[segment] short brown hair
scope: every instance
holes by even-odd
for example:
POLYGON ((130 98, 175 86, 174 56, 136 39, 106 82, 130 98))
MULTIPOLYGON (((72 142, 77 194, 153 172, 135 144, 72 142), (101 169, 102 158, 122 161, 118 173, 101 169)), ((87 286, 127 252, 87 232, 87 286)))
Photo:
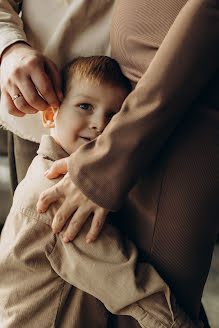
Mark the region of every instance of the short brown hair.
POLYGON ((102 83, 106 83, 110 85, 125 88, 129 93, 132 89, 130 81, 123 74, 117 61, 107 56, 91 56, 89 57, 80 57, 76 58, 70 63, 62 70, 62 80, 63 93, 65 94, 67 91, 71 81, 73 77, 80 79, 84 78, 88 80, 93 81, 98 84, 102 83))

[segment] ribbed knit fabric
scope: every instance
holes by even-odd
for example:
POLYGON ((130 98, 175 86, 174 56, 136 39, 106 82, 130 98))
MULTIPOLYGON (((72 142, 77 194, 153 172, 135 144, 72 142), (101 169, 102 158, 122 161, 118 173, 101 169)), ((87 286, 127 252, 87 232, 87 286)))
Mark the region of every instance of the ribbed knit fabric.
MULTIPOLYGON (((152 193, 151 199, 156 199, 157 195, 153 191, 158 180, 160 179, 160 192, 157 202, 156 220, 151 223, 144 211, 144 195, 137 197, 131 204, 127 203, 127 209, 121 212, 126 221, 127 229, 137 245, 149 254, 153 263, 173 290, 179 302, 193 318, 197 317, 203 289, 209 270, 213 248, 219 228, 219 222, 218 218, 219 206, 217 201, 219 188, 219 113, 213 105, 212 110, 194 111, 192 115, 188 115, 173 134, 160 155, 154 163, 154 167, 151 171, 156 179, 148 184, 148 191, 152 193), (128 215, 131 221, 127 222, 128 215)), ((135 85, 151 63, 161 43, 181 8, 186 4, 185 0, 166 1, 142 0, 119 0, 114 11, 111 32, 112 53, 114 57, 120 64, 125 75, 129 77, 135 85)), ((147 184, 147 178, 145 183, 142 179, 142 184, 147 184)))
POLYGON ((114 58, 120 63, 123 71, 128 78, 135 83, 137 82, 148 67, 156 52, 176 17, 184 5, 186 4, 187 0, 165 0, 167 1, 159 0, 160 1, 150 0, 145 1, 139 0, 119 0, 116 5, 111 26, 111 44, 114 58))

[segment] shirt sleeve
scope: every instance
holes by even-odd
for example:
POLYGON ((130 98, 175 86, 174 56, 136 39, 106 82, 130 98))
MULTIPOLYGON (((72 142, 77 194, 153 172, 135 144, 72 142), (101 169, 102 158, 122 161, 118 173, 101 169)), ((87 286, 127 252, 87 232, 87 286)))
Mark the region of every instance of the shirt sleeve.
POLYGON ((18 14, 19 7, 19 3, 21 3, 21 1, 5 0, 0 0, 0 52, 0 56, 1 56, 3 52, 7 47, 16 42, 20 41, 27 42, 26 36, 23 29, 23 25, 21 17, 18 14))
MULTIPOLYGON (((136 248, 132 242, 121 238, 119 232, 113 227, 105 224, 99 237, 94 243, 86 244, 85 239, 87 233, 90 227, 90 221, 87 221, 77 237, 72 242, 64 243, 62 238, 59 233, 55 246, 52 251, 47 256, 54 271, 64 280, 70 284, 92 295, 100 300, 110 312, 120 314, 129 306, 131 306, 127 312, 130 316, 132 305, 138 301, 148 298, 155 304, 158 300, 156 296, 162 294, 162 298, 167 304, 170 304, 169 293, 169 288, 151 265, 146 263, 137 263, 138 252, 136 248)), ((170 311, 167 305, 166 309, 169 315, 170 311)), ((166 303, 162 300, 162 304, 166 303)))
POLYGON ((199 99, 203 89, 214 75, 219 65, 219 1, 213 0, 190 0, 182 9, 167 34, 148 69, 139 81, 134 91, 127 97, 119 113, 115 115, 100 137, 94 141, 83 146, 70 156, 69 171, 73 181, 89 198, 102 207, 112 210, 120 209, 123 201, 142 173, 157 155, 168 138, 182 119, 186 111, 198 104, 199 99))
POLYGON ((151 264, 147 263, 138 262, 138 253, 136 248, 132 242, 121 237, 119 232, 112 226, 105 224, 98 239, 95 242, 88 245, 85 241, 85 237, 90 227, 90 221, 87 221, 77 237, 71 242, 65 244, 58 234, 54 248, 47 255, 53 270, 64 280, 70 284, 92 295, 101 301, 110 312, 120 315, 129 315, 136 319, 142 327, 160 327, 164 325, 169 327, 173 325, 173 321, 179 327, 191 328, 196 327, 184 313, 175 303, 175 299, 169 288, 151 264))

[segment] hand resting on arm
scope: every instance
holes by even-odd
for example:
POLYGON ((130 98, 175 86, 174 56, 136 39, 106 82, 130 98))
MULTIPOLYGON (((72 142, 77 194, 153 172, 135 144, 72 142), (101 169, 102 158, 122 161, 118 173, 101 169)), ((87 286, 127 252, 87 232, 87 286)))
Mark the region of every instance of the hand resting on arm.
POLYGON ((69 224, 63 236, 63 240, 67 242, 74 239, 91 214, 93 214, 92 224, 86 238, 87 244, 95 240, 99 234, 102 228, 109 210, 100 207, 85 196, 72 181, 68 173, 68 157, 55 162, 49 170, 45 174, 47 178, 52 179, 57 177, 62 174, 65 174, 62 180, 41 194, 37 206, 37 211, 41 213, 46 211, 50 205, 58 199, 63 200, 62 204, 55 215, 53 220, 52 227, 53 233, 57 233, 61 231, 68 219, 72 216, 69 222, 69 224))

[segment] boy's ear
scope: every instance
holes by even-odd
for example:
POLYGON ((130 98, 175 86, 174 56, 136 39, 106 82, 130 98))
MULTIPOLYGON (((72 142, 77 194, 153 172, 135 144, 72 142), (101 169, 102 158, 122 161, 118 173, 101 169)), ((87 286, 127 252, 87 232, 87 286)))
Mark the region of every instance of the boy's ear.
POLYGON ((48 107, 46 110, 42 111, 42 120, 44 127, 49 128, 54 128, 55 126, 54 117, 55 111, 52 107, 48 107))

